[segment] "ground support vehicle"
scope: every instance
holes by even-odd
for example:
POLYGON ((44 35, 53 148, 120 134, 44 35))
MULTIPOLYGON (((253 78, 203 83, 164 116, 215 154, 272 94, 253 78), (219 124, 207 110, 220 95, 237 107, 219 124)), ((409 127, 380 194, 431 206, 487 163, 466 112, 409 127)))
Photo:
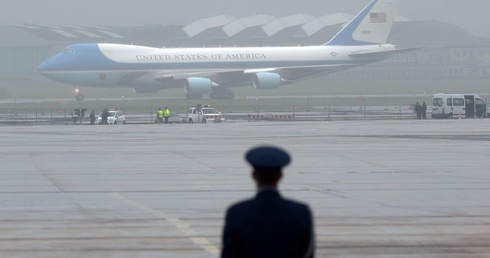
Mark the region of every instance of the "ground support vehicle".
POLYGON ((487 108, 486 104, 481 97, 475 94, 449 94, 439 93, 433 95, 432 112, 432 118, 440 119, 455 118, 479 118, 487 116, 487 108))
POLYGON ((224 115, 220 112, 214 108, 212 108, 208 106, 201 107, 197 106, 198 107, 193 107, 189 108, 187 113, 186 120, 189 123, 219 123, 224 122, 226 121, 224 115))

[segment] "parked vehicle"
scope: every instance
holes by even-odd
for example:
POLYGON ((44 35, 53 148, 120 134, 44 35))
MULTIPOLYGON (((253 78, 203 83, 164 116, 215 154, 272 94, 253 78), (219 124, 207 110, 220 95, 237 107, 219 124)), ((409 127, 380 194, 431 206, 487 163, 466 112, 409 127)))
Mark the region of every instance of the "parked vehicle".
POLYGON ((432 118, 440 119, 455 118, 475 118, 485 117, 487 114, 487 108, 486 104, 481 97, 475 94, 450 94, 438 93, 433 96, 432 118))
MULTIPOLYGON (((125 116, 123 112, 118 110, 109 110, 109 115, 107 119, 107 123, 110 125, 115 125, 119 124, 122 125, 126 124, 126 121, 125 116)), ((95 124, 102 124, 102 119, 101 114, 99 114, 95 121, 95 124)))
POLYGON ((223 114, 214 108, 212 108, 208 106, 204 106, 200 108, 198 107, 193 107, 189 108, 187 115, 186 120, 189 123, 218 123, 225 122, 225 118, 223 114))
POLYGON ((180 123, 182 122, 182 118, 176 113, 171 111, 170 114, 169 118, 168 120, 169 124, 176 123, 180 123))

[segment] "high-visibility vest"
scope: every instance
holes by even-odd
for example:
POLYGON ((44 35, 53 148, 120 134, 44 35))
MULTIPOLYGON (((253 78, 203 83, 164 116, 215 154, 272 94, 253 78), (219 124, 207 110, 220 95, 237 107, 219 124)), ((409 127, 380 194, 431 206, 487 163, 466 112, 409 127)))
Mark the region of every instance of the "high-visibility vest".
POLYGON ((169 109, 166 109, 164 115, 165 117, 169 117, 170 116, 170 112, 169 109))
POLYGON ((159 110, 157 111, 158 117, 159 118, 163 118, 164 114, 165 113, 161 110, 159 110))

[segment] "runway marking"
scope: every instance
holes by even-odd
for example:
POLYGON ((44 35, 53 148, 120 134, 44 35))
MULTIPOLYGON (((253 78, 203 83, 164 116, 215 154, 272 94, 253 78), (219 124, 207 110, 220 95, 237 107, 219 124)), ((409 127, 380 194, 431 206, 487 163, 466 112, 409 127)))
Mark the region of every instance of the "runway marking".
POLYGON ((185 235, 189 237, 192 242, 207 252, 214 254, 220 254, 220 248, 212 244, 208 239, 204 237, 200 237, 198 232, 195 230, 188 224, 179 219, 180 218, 173 217, 165 213, 152 208, 132 200, 120 194, 120 193, 115 192, 110 194, 111 196, 129 205, 144 211, 157 217, 163 219, 177 228, 185 235))

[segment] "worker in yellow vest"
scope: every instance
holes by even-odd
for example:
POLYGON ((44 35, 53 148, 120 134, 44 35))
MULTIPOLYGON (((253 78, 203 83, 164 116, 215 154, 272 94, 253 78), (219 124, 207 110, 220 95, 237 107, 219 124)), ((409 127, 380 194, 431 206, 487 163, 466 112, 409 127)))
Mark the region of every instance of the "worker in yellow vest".
POLYGON ((165 120, 165 124, 168 124, 168 122, 170 114, 170 109, 169 111, 168 107, 165 107, 164 116, 165 120))
POLYGON ((157 112, 157 123, 163 123, 164 113, 164 112, 160 107, 157 112))

